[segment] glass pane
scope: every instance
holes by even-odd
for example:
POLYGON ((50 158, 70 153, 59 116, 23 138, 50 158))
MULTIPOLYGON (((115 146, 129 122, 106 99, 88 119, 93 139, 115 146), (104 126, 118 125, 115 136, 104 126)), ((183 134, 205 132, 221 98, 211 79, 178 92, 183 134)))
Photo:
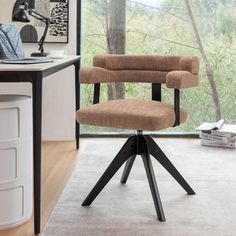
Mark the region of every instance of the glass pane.
MULTIPOLYGON (((204 121, 214 121, 223 118, 229 123, 236 123, 236 79, 235 75, 236 69, 235 65, 236 37, 236 4, 235 0, 141 0, 84 0, 82 6, 82 66, 92 66, 93 55, 110 53, 144 55, 198 55, 201 61, 200 84, 197 88, 183 90, 181 94, 181 106, 188 110, 189 115, 186 123, 178 127, 169 129, 163 132, 194 132, 196 127, 204 121)), ((106 84, 101 85, 101 102, 108 99, 125 98, 151 99, 151 84, 128 84, 110 87, 106 84)), ((89 85, 82 85, 82 107, 92 103, 93 97, 93 87, 89 85)), ((99 132, 124 132, 118 130, 94 127, 82 126, 82 133, 99 132)), ((173 103, 173 91, 162 85, 163 102, 173 103)))

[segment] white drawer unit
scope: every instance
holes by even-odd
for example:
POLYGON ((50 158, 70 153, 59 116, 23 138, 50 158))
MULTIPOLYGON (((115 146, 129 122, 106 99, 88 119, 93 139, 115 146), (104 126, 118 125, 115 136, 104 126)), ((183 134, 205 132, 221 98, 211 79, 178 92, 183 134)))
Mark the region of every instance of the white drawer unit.
POLYGON ((31 97, 16 95, 0 95, 0 230, 15 227, 26 222, 32 216, 32 200, 33 178, 33 155, 32 148, 33 144, 32 133, 32 101, 31 97))

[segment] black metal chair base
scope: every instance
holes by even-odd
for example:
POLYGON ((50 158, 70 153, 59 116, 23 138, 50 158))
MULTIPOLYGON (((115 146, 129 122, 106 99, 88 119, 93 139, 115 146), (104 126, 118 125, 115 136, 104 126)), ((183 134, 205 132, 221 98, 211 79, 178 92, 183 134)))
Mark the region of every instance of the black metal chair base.
POLYGON ((139 131, 138 134, 130 137, 126 142, 114 159, 108 167, 97 183, 86 198, 82 204, 82 206, 89 206, 94 200, 122 165, 126 162, 125 168, 121 179, 121 183, 124 184, 126 183, 128 178, 134 162, 137 155, 141 156, 143 161, 148 180, 152 196, 156 211, 157 217, 160 221, 165 221, 165 217, 161 201, 151 160, 150 155, 154 157, 173 177, 184 189, 190 196, 196 193, 193 190, 166 156, 152 138, 148 135, 144 135, 139 131))

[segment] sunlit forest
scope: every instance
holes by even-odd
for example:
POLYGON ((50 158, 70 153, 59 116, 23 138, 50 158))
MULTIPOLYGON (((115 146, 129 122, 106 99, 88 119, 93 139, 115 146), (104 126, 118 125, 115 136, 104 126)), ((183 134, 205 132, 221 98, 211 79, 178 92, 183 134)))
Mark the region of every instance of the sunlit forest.
MULTIPOLYGON (((82 0, 82 66, 90 66, 94 55, 110 53, 144 55, 197 55, 201 61, 200 86, 194 89, 182 90, 181 97, 181 103, 189 112, 188 121, 183 125, 177 128, 166 130, 166 132, 193 132, 198 125, 205 121, 213 122, 223 117, 227 123, 236 123, 236 27, 236 0, 157 0, 155 5, 153 1, 143 0, 82 0)), ((151 99, 151 84, 130 84, 109 85, 102 84, 101 100, 121 98, 130 98, 151 99)), ((92 103, 93 89, 92 85, 82 85, 82 107, 92 103)), ((163 101, 173 104, 173 91, 162 85, 163 101)), ((105 132, 114 130, 84 126, 82 132, 105 132)))

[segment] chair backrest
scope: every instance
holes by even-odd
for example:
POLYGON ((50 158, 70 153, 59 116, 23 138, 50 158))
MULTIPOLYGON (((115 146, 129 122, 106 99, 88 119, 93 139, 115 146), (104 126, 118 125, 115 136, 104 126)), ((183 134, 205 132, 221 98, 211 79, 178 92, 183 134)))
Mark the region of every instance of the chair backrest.
POLYGON ((93 63, 93 67, 85 67, 81 69, 80 74, 80 83, 88 83, 123 82, 134 82, 155 83, 159 83, 163 84, 168 82, 168 74, 171 72, 177 72, 170 74, 170 77, 177 77, 182 76, 186 77, 187 84, 185 84, 185 88, 199 85, 198 84, 199 62, 198 57, 194 56, 156 56, 114 55, 99 55, 94 57, 93 63))
POLYGON ((99 67, 110 70, 143 70, 160 71, 167 72, 175 70, 185 70, 190 72, 194 74, 198 74, 199 68, 199 62, 198 57, 194 56, 155 56, 145 55, 141 56, 137 55, 96 55, 93 60, 93 66, 99 67))

